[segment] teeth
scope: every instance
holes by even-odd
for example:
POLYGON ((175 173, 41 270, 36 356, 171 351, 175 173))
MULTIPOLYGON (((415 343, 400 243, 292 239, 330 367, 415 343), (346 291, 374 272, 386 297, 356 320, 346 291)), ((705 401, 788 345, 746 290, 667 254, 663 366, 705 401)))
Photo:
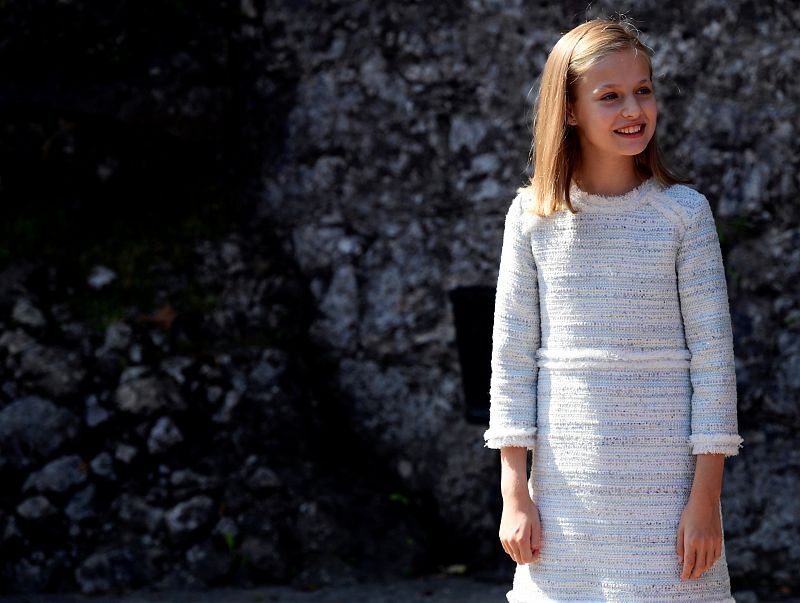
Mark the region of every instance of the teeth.
POLYGON ((639 125, 630 127, 623 128, 616 131, 623 133, 630 134, 639 132, 642 126, 640 123, 639 125))

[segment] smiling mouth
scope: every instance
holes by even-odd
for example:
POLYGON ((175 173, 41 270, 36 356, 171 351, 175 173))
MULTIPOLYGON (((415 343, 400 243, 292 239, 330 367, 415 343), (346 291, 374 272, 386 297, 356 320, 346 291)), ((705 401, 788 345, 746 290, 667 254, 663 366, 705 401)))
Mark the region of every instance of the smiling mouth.
POLYGON ((636 125, 625 127, 613 131, 617 134, 626 137, 634 137, 641 136, 645 128, 645 124, 636 124, 636 125))

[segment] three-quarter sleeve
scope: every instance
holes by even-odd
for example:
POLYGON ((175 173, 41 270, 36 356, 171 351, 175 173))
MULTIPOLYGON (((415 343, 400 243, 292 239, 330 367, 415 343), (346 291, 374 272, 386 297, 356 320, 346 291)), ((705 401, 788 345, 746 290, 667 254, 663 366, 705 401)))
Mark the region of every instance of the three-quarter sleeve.
POLYGON ((536 387, 537 376, 536 353, 540 340, 539 309, 537 270, 533 257, 530 230, 523 225, 527 217, 523 215, 522 195, 518 194, 512 202, 506 216, 496 292, 492 336, 489 428, 484 433, 485 447, 498 449, 507 446, 534 449, 537 428, 536 387))
POLYGON ((737 409, 737 394, 732 330, 726 281, 720 245, 712 210, 706 197, 697 192, 694 207, 689 208, 687 224, 677 253, 676 266, 678 289, 686 343, 691 354, 690 365, 690 377, 692 388, 690 445, 692 454, 721 453, 727 457, 737 455, 744 439, 738 434, 737 409))

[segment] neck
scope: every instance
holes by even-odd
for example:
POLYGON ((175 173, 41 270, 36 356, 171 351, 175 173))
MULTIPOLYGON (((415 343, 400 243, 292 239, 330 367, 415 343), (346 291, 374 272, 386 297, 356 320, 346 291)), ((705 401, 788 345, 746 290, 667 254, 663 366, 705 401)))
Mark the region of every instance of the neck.
POLYGON ((635 170, 633 157, 628 156, 606 157, 593 156, 586 154, 575 168, 575 179, 581 189, 588 193, 606 196, 613 196, 625 194, 642 183, 642 179, 635 170))

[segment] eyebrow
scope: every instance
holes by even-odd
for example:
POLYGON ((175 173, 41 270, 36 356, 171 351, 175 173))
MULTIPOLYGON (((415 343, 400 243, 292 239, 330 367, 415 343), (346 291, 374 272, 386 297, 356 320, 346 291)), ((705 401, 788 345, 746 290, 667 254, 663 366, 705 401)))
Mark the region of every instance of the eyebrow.
MULTIPOLYGON (((613 82, 607 82, 599 85, 594 90, 601 90, 599 89, 618 87, 621 85, 613 82)), ((645 83, 650 81, 650 78, 644 78, 635 84, 640 84, 645 83)))

